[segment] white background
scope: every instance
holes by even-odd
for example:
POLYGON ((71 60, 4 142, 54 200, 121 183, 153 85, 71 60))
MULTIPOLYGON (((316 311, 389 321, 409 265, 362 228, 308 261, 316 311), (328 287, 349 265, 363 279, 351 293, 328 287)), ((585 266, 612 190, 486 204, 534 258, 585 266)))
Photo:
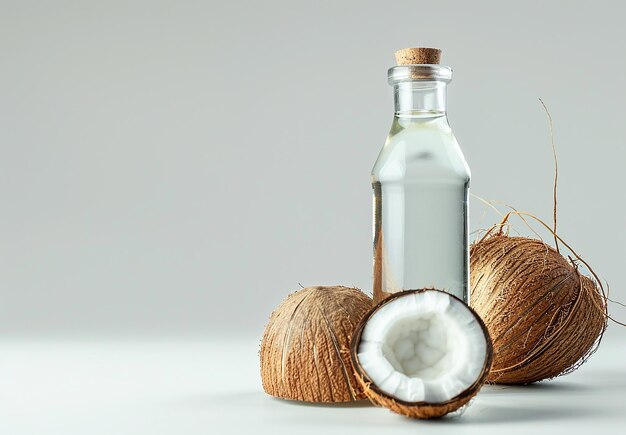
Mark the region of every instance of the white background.
MULTIPOLYGON (((344 409, 288 405, 261 394, 256 347, 270 312, 286 295, 303 285, 334 284, 355 285, 371 293, 371 195, 369 173, 391 123, 393 101, 385 70, 394 64, 393 51, 410 45, 441 47, 444 63, 455 69, 448 100, 450 122, 473 172, 472 192, 551 219, 553 171, 546 118, 537 98, 544 99, 553 116, 560 167, 559 231, 610 284, 615 299, 626 300, 624 169, 626 158, 623 104, 626 100, 623 4, 617 1, 438 2, 288 1, 0 1, 0 355, 1 433, 227 433, 243 426, 214 431, 218 424, 266 424, 277 430, 304 430, 314 423, 344 433, 355 425, 377 433, 391 426, 409 432, 420 426, 367 407, 344 409)), ((582 433, 624 420, 624 331, 613 327, 601 350, 575 376, 513 394, 488 391, 461 420, 507 432, 566 429, 582 433)), ((471 200, 471 229, 485 228, 499 219, 471 200)), ((626 312, 612 305, 615 316, 624 320, 626 312)), ((429 430, 449 431, 453 428, 429 424, 429 430)), ((529 233, 519 221, 515 229, 529 233)))
MULTIPOLYGON (((365 2, 338 1, 304 2, 121 1, 87 2, 2 1, 0 17, 0 197, 3 203, 0 238, 0 330, 9 333, 107 334, 150 333, 229 333, 259 336, 269 313, 285 295, 303 285, 334 284, 355 285, 371 293, 371 168, 389 130, 393 108, 392 90, 386 83, 386 69, 394 64, 393 51, 406 46, 439 46, 443 51, 442 62, 455 68, 449 94, 449 119, 473 172, 472 193, 551 219, 552 165, 546 117, 537 99, 543 98, 553 115, 560 162, 560 231, 612 286, 615 296, 625 298, 624 166, 626 161, 623 103, 626 99, 623 11, 622 2, 423 2, 419 1, 365 2)), ((471 229, 485 228, 498 219, 494 214, 481 221, 484 205, 472 199, 471 229)))

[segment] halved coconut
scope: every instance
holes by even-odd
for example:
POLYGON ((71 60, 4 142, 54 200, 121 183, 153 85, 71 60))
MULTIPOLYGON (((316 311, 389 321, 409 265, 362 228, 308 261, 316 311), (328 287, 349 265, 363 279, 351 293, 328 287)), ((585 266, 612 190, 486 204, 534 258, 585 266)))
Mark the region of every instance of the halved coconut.
POLYGON ((492 345, 486 327, 478 315, 463 301, 443 291, 431 289, 398 292, 379 303, 366 315, 353 335, 351 346, 351 359, 358 379, 370 400, 395 412, 413 418, 431 418, 440 417, 463 406, 476 394, 487 378, 492 362, 492 345))

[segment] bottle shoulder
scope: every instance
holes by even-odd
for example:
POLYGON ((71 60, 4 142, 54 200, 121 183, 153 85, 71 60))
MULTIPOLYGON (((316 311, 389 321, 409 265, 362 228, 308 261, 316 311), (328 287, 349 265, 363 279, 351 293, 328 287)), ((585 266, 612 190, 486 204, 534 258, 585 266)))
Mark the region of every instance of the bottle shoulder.
POLYGON ((415 123, 406 128, 391 130, 386 142, 380 152, 372 171, 372 177, 374 181, 399 181, 427 179, 431 180, 435 179, 455 183, 468 183, 471 177, 470 171, 461 149, 447 122, 439 122, 437 123, 415 123))

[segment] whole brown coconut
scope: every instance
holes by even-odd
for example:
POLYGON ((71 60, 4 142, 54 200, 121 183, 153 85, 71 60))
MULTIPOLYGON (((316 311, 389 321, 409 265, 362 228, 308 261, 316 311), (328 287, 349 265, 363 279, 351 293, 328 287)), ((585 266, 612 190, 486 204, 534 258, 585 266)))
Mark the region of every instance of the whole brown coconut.
POLYGON ((499 383, 525 384, 555 377, 575 370, 594 350, 606 327, 608 314, 605 297, 594 280, 580 274, 573 262, 566 259, 552 247, 539 240, 521 237, 510 237, 501 232, 473 244, 470 251, 470 266, 471 306, 481 316, 489 331, 493 343, 494 359, 489 381, 499 383))
POLYGON ((351 365, 349 352, 352 333, 363 317, 372 306, 372 299, 357 289, 340 286, 318 286, 303 289, 288 296, 271 315, 262 340, 260 352, 261 374, 263 387, 266 393, 273 396, 286 399, 310 402, 345 402, 365 399, 365 396, 354 375, 351 365))

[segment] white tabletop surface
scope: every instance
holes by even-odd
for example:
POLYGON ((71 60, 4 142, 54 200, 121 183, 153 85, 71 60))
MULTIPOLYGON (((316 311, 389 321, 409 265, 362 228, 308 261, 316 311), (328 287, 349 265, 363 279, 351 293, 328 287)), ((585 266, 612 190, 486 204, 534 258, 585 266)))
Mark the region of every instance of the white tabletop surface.
POLYGON ((483 434, 579 434, 622 433, 626 423, 626 330, 610 331, 598 352, 577 372, 553 381, 525 387, 486 386, 462 416, 434 421, 413 421, 361 402, 349 405, 306 405, 271 398, 263 393, 258 372, 258 340, 237 338, 91 340, 65 339, 0 339, 0 435, 42 434, 48 435, 195 434, 378 434, 426 433, 483 434))

